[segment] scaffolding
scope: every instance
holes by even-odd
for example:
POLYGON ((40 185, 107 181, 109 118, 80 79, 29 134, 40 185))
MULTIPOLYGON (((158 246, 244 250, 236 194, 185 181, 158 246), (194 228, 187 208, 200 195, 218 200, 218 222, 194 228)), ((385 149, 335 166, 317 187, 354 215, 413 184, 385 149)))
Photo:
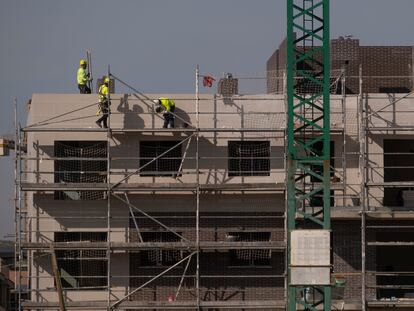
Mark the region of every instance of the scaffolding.
MULTIPOLYGON (((409 193, 413 186, 412 178, 405 176, 412 168, 412 153, 410 146, 414 128, 410 117, 413 112, 412 105, 412 91, 407 93, 370 94, 360 91, 360 164, 362 176, 361 183, 361 199, 362 291, 363 303, 364 308, 397 306, 404 307, 412 307, 414 303, 412 299, 412 283, 410 278, 414 272, 414 266, 404 263, 404 259, 397 255, 404 251, 404 256, 410 256, 413 244, 410 237, 414 213, 411 207, 409 193), (391 255, 393 259, 386 258, 391 255), (377 260, 372 260, 373 255, 377 260)), ((402 86, 412 90, 413 77, 394 76, 388 78, 389 87, 402 86)), ((364 88, 365 84, 373 85, 379 80, 384 80, 382 76, 367 77, 362 75, 362 68, 360 68, 360 90, 364 88)))
MULTIPOLYGON (((71 126, 67 123, 80 118, 91 120, 95 115, 76 116, 78 108, 23 127, 16 122, 15 146, 16 190, 16 254, 18 263, 22 265, 24 252, 28 252, 31 301, 22 301, 23 288, 19 287, 19 309, 198 309, 285 309, 288 288, 286 283, 287 263, 286 214, 283 203, 281 209, 272 209, 272 195, 283 198, 286 190, 286 127, 285 106, 277 111, 245 111, 247 103, 284 103, 286 79, 284 73, 276 73, 273 78, 281 86, 279 94, 262 96, 234 94, 234 83, 228 92, 206 96, 200 89, 200 82, 206 75, 195 69, 195 94, 190 97, 174 98, 177 102, 186 101, 193 103, 194 111, 175 111, 177 129, 163 129, 160 125, 162 120, 153 110, 152 99, 112 73, 107 74, 134 93, 122 96, 113 95, 112 105, 120 108, 109 115, 109 124, 118 118, 140 124, 137 115, 148 119, 150 127, 115 127, 116 121, 107 129, 71 126), (78 153, 52 151, 44 152, 34 143, 33 154, 23 152, 31 135, 68 135, 72 137, 55 142, 63 150, 74 150, 78 153), (116 152, 114 137, 119 141, 138 136, 146 138, 139 155, 116 152), (212 254, 229 253, 233 266, 227 269, 218 266, 208 272, 204 267, 212 263, 212 254), (55 197, 62 210, 50 216, 50 210, 41 210, 42 196, 55 197), (253 210, 237 210, 229 195, 244 195, 253 210), (207 213, 215 196, 227 201, 232 209, 207 213), (119 253, 129 257, 129 274, 120 273, 114 262, 119 253), (171 204, 173 196, 191 197, 192 209, 181 209, 171 204), (205 152, 208 140, 216 146, 224 141, 229 142, 228 153, 205 152), (98 291, 99 299, 76 301, 73 292, 98 291), (255 297, 247 290, 254 281, 262 284, 264 298, 255 297), (159 208, 153 211, 144 205, 152 204, 148 196, 166 197, 159 208), (54 268, 48 277, 40 273, 34 265, 47 262, 54 268), (68 141, 78 140, 84 135, 95 137, 89 145, 76 145, 68 141), (99 275, 75 275, 76 270, 89 269, 92 265, 99 275), (134 101, 147 109, 142 111, 127 106, 134 101), (104 230, 86 230, 91 223, 104 230), (243 269, 245 265, 262 268, 250 271, 243 269), (73 207, 73 212, 67 215, 63 212, 73 207), (85 231, 96 232, 85 236, 85 231), (228 170, 220 169, 227 164, 228 170)), ((384 213, 391 215, 397 213, 378 204, 378 189, 392 188, 407 189, 405 196, 408 200, 414 181, 385 181, 378 178, 386 165, 373 165, 372 159, 381 152, 370 150, 370 139, 376 135, 414 135, 412 121, 401 124, 398 113, 414 112, 407 104, 411 94, 395 94, 384 99, 389 103, 372 105, 370 100, 381 95, 363 93, 363 83, 373 77, 351 76, 344 70, 331 72, 331 130, 332 140, 341 144, 330 157, 332 217, 349 218, 361 222, 360 271, 353 272, 333 270, 333 277, 361 280, 361 296, 353 302, 361 309, 400 303, 407 305, 409 300, 382 299, 380 292, 394 287, 410 289, 410 284, 388 284, 383 278, 410 277, 414 271, 377 271, 366 254, 380 247, 411 247, 414 240, 377 240, 375 231, 395 229, 398 224, 385 222, 384 213), (347 82, 359 84, 359 94, 346 95, 347 82), (358 166, 359 178, 349 175, 350 161, 358 166), (395 109, 402 104, 405 110, 395 109)), ((266 77, 233 75, 232 79, 239 79, 238 89, 247 81, 262 80, 266 77)), ((333 306, 340 306, 347 298, 336 296, 333 288, 333 306)), ((401 217, 412 218, 412 212, 408 209, 398 212, 401 217)), ((403 226, 408 233, 414 226, 408 220, 403 226)), ((405 156, 403 150, 389 153, 405 156)), ((81 108, 90 111, 90 106, 81 108)))
MULTIPOLYGON (((204 76, 196 68, 195 116, 175 115, 177 121, 186 125, 173 129, 164 129, 154 126, 147 128, 116 128, 110 125, 108 129, 57 127, 75 119, 70 111, 24 127, 17 126, 16 136, 20 146, 32 132, 50 135, 57 133, 85 133, 106 134, 106 141, 55 141, 53 154, 40 155, 38 147, 36 157, 17 152, 16 178, 18 231, 26 236, 17 236, 18 254, 29 251, 32 268, 38 258, 51 256, 53 271, 51 277, 59 287, 53 288, 38 288, 44 277, 37 272, 30 274, 33 302, 20 302, 20 309, 35 308, 55 308, 66 309, 91 307, 110 309, 191 309, 228 307, 235 308, 266 308, 283 307, 284 301, 247 299, 225 301, 217 297, 219 290, 213 285, 226 279, 241 282, 260 279, 267 284, 283 284, 285 273, 283 269, 258 275, 237 273, 233 275, 222 275, 219 268, 215 273, 200 274, 206 259, 200 259, 200 253, 231 252, 235 263, 234 271, 240 270, 240 266, 266 263, 269 267, 271 257, 284 265, 285 242, 283 233, 284 211, 237 213, 219 212, 213 215, 200 210, 201 199, 215 194, 236 193, 267 194, 278 193, 283 194, 285 187, 283 182, 247 182, 246 176, 273 175, 284 172, 284 167, 270 169, 270 160, 284 163, 284 156, 271 156, 269 139, 284 141, 284 112, 274 113, 266 123, 261 119, 269 113, 246 112, 239 106, 236 111, 241 117, 240 127, 220 127, 208 128, 200 126, 200 118, 210 115, 217 123, 216 112, 200 111, 200 101, 204 104, 210 100, 200 95, 199 82, 204 76), (106 202, 106 215, 56 215, 53 220, 81 223, 80 227, 87 227, 88 221, 106 222, 105 232, 76 232, 42 228, 51 218, 33 205, 34 214, 22 210, 22 193, 53 194, 55 200, 75 204, 81 201, 106 202), (168 214, 152 213, 142 208, 134 197, 147 193, 182 194, 194 196, 194 207, 184 215, 173 211, 168 214), (169 144, 148 142, 141 145, 139 156, 118 157, 113 155, 113 136, 126 135, 174 135, 177 139, 169 144), (129 253, 132 262, 136 253, 151 267, 146 274, 136 270, 125 276, 117 275, 112 271, 111 258, 118 252, 129 253), (229 156, 200 155, 200 140, 221 140, 220 134, 236 139, 229 156), (68 289, 73 290, 88 290, 105 289, 107 301, 72 302, 67 296, 68 289), (176 291, 154 301, 143 301, 140 295, 156 282, 162 284, 176 284, 176 291), (208 168, 205 164, 212 161, 230 161, 232 168, 228 174, 241 182, 227 182, 221 170, 208 168), (125 230, 114 227, 114 222, 129 221, 127 241, 113 241, 112 237, 125 230), (121 296, 113 294, 114 281, 128 278, 128 292, 121 296), (102 273, 106 273, 106 278, 90 276, 73 275, 79 269, 92 269, 91 264, 102 273), (54 163, 54 169, 49 171, 38 169, 35 173, 28 168, 30 160, 38 165, 48 161, 54 163), (120 172, 118 162, 132 161, 137 168, 120 172), (48 301, 43 297, 51 292, 55 292, 58 288, 59 301, 48 301), (128 212, 127 216, 114 215, 120 203, 128 212), (174 219, 190 225, 183 229, 172 223, 174 219), (199 179, 208 169, 212 182, 199 179), (226 228, 223 220, 237 220, 237 224, 226 228), (160 177, 170 177, 170 182, 155 182, 160 177), (244 144, 244 139, 254 139, 253 144, 244 144), (178 147, 184 150, 183 154, 175 153, 178 147), (149 182, 136 182, 141 176, 149 182)), ((151 105, 153 100, 108 71, 108 76, 135 92, 128 96, 148 107, 150 111, 146 113, 153 121, 158 118, 151 105)), ((214 96, 215 106, 219 100, 232 107, 250 98, 227 93, 214 96)), ((110 113, 109 125, 116 113, 125 117, 138 115, 128 110, 110 113)), ((224 116, 232 117, 235 112, 223 112, 224 116)), ((270 103, 271 97, 257 100, 270 103)), ((118 99, 111 99, 113 105, 118 99)), ((178 103, 181 98, 173 98, 178 103)), ((125 97, 119 100, 121 105, 125 97)))

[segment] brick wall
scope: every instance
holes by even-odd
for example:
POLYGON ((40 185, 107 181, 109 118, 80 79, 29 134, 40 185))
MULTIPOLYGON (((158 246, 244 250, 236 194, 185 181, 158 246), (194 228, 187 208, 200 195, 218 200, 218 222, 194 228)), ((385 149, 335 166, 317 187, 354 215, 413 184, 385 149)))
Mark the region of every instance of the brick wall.
POLYGON ((281 43, 276 51, 272 55, 267 62, 266 66, 267 82, 266 80, 267 86, 267 93, 283 93, 283 72, 286 68, 287 60, 287 38, 281 42, 281 43))
MULTIPOLYGON (((282 275, 284 271, 284 253, 278 252, 273 252, 272 255, 271 265, 263 268, 257 267, 232 267, 229 263, 229 256, 227 251, 218 251, 216 252, 201 252, 200 257, 200 293, 202 301, 232 301, 255 300, 267 300, 284 299, 284 278, 274 276, 277 275, 282 275)), ((186 262, 170 272, 164 277, 160 278, 136 293, 131 298, 132 300, 149 301, 167 301, 169 296, 175 295, 179 283, 186 263, 186 262)), ((183 286, 177 298, 180 301, 192 301, 196 299, 195 257, 193 257, 188 268, 183 286)), ((131 274, 135 276, 142 275, 144 276, 155 275, 166 269, 164 268, 152 268, 140 267, 139 253, 136 257, 131 254, 130 267, 131 274)), ((130 282, 131 289, 138 286, 149 280, 149 277, 133 277, 130 282)))
MULTIPOLYGON (((230 250, 219 250, 217 251, 203 251, 200 255, 200 288, 202 301, 229 301, 252 300, 283 300, 285 291, 284 287, 285 259, 285 251, 273 251, 271 255, 270 264, 263 266, 232 266, 230 250)), ((200 229, 200 241, 227 241, 227 232, 247 232, 260 231, 271 232, 271 241, 284 242, 284 222, 282 218, 270 218, 281 214, 258 213, 252 214, 219 213, 221 214, 201 214, 200 229), (212 216, 221 218, 206 218, 202 216, 212 216), (262 216, 255 221, 254 216, 262 216)), ((169 272, 166 276, 159 279, 132 296, 131 300, 166 301, 170 295, 174 295, 187 262, 185 262, 169 272)), ((135 277, 131 278, 130 285, 132 289, 149 280, 149 277, 138 277, 155 275, 163 271, 166 267, 143 267, 141 263, 140 252, 130 253, 130 274, 135 277)), ((162 222, 180 232, 188 239, 195 241, 195 218, 189 214, 181 214, 183 218, 163 218, 162 222)), ((190 263, 182 289, 176 300, 196 300, 195 283, 196 260, 194 256, 190 263)), ((144 231, 148 230, 163 231, 158 225, 146 218, 137 219, 140 230, 144 231)), ((137 241, 138 236, 133 223, 130 229, 130 241, 137 241)), ((152 215, 158 217, 168 215, 164 214, 152 215)), ((189 254, 184 252, 183 257, 189 254)))
POLYGON ((354 220, 350 221, 332 221, 332 237, 333 259, 333 264, 334 268, 333 273, 338 274, 343 274, 346 279, 346 283, 344 287, 340 288, 333 288, 333 300, 343 300, 347 302, 359 302, 361 298, 361 275, 359 274, 361 271, 361 222, 358 220, 354 220))
POLYGON ((407 76, 412 76, 412 47, 395 46, 393 47, 379 46, 377 47, 361 47, 360 50, 361 60, 363 72, 363 76, 385 76, 385 78, 380 78, 364 79, 364 84, 363 91, 369 93, 408 93, 412 88, 412 79, 407 76), (387 76, 395 76, 400 78, 392 78, 387 76), (401 78, 406 76, 407 78, 401 78))
MULTIPOLYGON (((413 48, 410 46, 361 46, 359 40, 355 39, 350 39, 340 38, 331 40, 331 70, 335 72, 345 67, 347 73, 346 90, 348 94, 359 94, 359 68, 361 64, 364 78, 363 89, 363 93, 407 93, 413 89, 413 79, 409 77, 413 75, 413 48)), ((286 42, 284 41, 279 48, 269 59, 267 63, 267 71, 276 71, 285 69, 286 63, 286 42)), ((272 81, 268 81, 267 93, 275 93, 278 89, 272 81)), ((321 57, 316 56, 317 59, 321 57)))
MULTIPOLYGON (((349 220, 345 221, 332 220, 332 227, 333 269, 334 274, 343 274, 346 279, 346 283, 344 287, 340 288, 333 288, 333 300, 343 300, 348 303, 359 302, 361 298, 362 284, 362 278, 360 274, 362 270, 361 249, 361 224, 360 220, 349 220)), ((372 219, 367 221, 366 238, 367 245, 366 248, 366 286, 367 284, 366 294, 367 300, 377 300, 380 289, 375 287, 379 285, 380 276, 376 276, 375 272, 383 271, 388 271, 386 267, 389 263, 379 262, 381 254, 378 253, 379 247, 386 248, 390 258, 390 265, 397 264, 395 271, 414 272, 413 265, 407 266, 407 261, 400 258, 394 260, 392 250, 396 250, 399 246, 379 246, 369 245, 370 242, 381 241, 414 241, 414 221, 404 220, 376 220, 372 219)), ((387 279, 397 285, 411 284, 409 279, 400 279, 387 279)), ((414 252, 413 247, 411 250, 406 252, 408 257, 412 256, 414 252)))
MULTIPOLYGON (((202 300, 208 301, 225 300, 249 300, 253 299, 266 300, 274 299, 281 300, 285 299, 284 278, 275 276, 282 276, 285 271, 285 252, 272 251, 271 264, 265 267, 239 267, 231 265, 229 251, 225 250, 218 251, 205 251, 200 254, 200 287, 202 300)), ((361 301, 361 225, 360 220, 351 220, 343 221, 333 220, 332 227, 332 240, 334 273, 345 275, 347 281, 344 287, 333 288, 333 299, 349 303, 361 301)), ((271 241, 284 241, 283 219, 262 219, 256 222, 253 218, 237 219, 237 214, 233 219, 229 218, 206 219, 202 220, 200 225, 202 241, 226 241, 225 233, 240 230, 267 230, 272 232, 271 241)), ((167 300, 169 295, 174 294, 185 266, 185 263, 170 272, 168 278, 162 278, 134 295, 131 299, 138 300, 167 300)), ((183 289, 178 297, 179 300, 195 300, 195 261, 192 260, 188 269, 183 289)), ((195 239, 194 219, 185 219, 167 218, 162 220, 166 225, 170 225, 190 239, 195 239)), ((161 272, 162 268, 141 267, 139 252, 130 256, 130 267, 131 275, 140 276, 156 275, 161 272)), ((159 230, 147 219, 140 219, 139 225, 141 229, 159 230)), ((138 286, 149 279, 144 277, 131 278, 131 288, 138 286)), ((136 240, 136 231, 131 227, 130 240, 136 240)), ((376 257, 371 255, 369 264, 372 265, 376 257)), ((223 217, 231 214, 222 214, 223 217)))
MULTIPOLYGON (((285 267, 285 251, 272 251, 270 264, 266 266, 243 267, 232 265, 229 250, 213 250, 200 252, 200 292, 202 301, 281 300, 285 299, 284 279, 285 267)), ((333 288, 333 300, 349 303, 360 303, 362 290, 361 231, 361 219, 347 220, 338 220, 332 219, 332 253, 333 273, 337 275, 343 275, 347 281, 344 286, 333 288)), ((253 216, 265 216, 266 214, 252 214, 246 218, 237 218, 248 214, 223 214, 205 214, 201 216, 215 216, 219 218, 204 218, 200 223, 201 241, 226 241, 226 233, 237 231, 267 231, 272 232, 271 241, 284 241, 283 219, 266 217, 256 221, 253 216)), ((184 270, 186 261, 166 275, 132 296, 132 300, 167 301, 169 296, 174 296, 184 270)), ((400 230, 377 228, 371 226, 409 226, 414 227, 414 221, 368 220, 367 225, 367 243, 383 238, 378 236, 379 232, 387 238, 387 232, 394 232, 391 240, 398 238, 405 242, 409 238, 414 241, 413 229, 404 229, 400 230)), ((135 288, 165 269, 165 267, 145 267, 141 265, 140 252, 130 253, 130 273, 132 277, 130 283, 131 288, 135 288)), ((368 245, 366 249, 367 289, 367 300, 377 300, 377 290, 378 278, 372 272, 378 271, 377 254, 377 247, 368 245)), ((196 281, 195 277, 196 265, 195 258, 190 263, 179 295, 177 299, 183 301, 194 301, 196 297, 196 281)), ((163 218, 163 223, 170 226, 190 239, 195 239, 194 218, 163 218)), ((141 230, 162 230, 148 219, 139 218, 139 225, 141 230)), ((137 236, 134 228, 130 228, 130 239, 136 242, 137 236)), ((270 217, 276 214, 267 214, 270 217)))
MULTIPOLYGON (((200 241, 217 241, 226 242, 226 232, 251 231, 265 231, 272 232, 271 237, 272 241, 284 241, 284 222, 280 214, 260 213, 248 213, 242 214, 222 213, 218 213, 213 215, 209 214, 201 214, 200 225, 200 241), (209 218, 206 217, 213 216, 209 218)), ((195 224, 195 214, 188 213, 164 214, 159 213, 152 216, 156 218, 159 217, 163 224, 179 232, 186 238, 194 241, 196 237, 195 224), (175 218, 168 218, 168 215, 173 215, 175 218)), ((138 226, 143 230, 150 231, 165 231, 162 227, 148 218, 136 218, 138 226)), ((130 226, 130 242, 138 241, 138 237, 134 229, 134 225, 131 219, 130 226)))

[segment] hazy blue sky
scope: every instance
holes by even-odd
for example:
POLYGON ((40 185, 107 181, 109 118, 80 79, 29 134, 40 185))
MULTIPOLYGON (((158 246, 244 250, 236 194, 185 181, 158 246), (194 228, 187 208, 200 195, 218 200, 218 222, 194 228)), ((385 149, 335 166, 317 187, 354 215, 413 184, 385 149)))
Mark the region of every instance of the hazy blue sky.
MULTIPOLYGON (((193 70, 196 64, 200 64, 203 71, 216 73, 229 72, 252 74, 264 74, 265 62, 285 35, 285 0, 80 0, 0 0, 0 102, 2 109, 0 116, 0 135, 13 131, 13 119, 12 98, 17 96, 20 106, 19 112, 21 123, 25 123, 24 104, 34 93, 49 92, 66 93, 77 92, 74 79, 79 59, 84 56, 85 49, 90 48, 93 54, 95 75, 103 75, 109 63, 112 71, 144 92, 194 92, 193 70)), ((414 23, 412 16, 414 9, 414 0, 331 0, 331 37, 351 34, 360 39, 363 45, 414 45, 413 31, 414 23)), ((12 158, 0 159, 0 238, 13 230, 12 212, 13 206, 13 171, 12 158)))

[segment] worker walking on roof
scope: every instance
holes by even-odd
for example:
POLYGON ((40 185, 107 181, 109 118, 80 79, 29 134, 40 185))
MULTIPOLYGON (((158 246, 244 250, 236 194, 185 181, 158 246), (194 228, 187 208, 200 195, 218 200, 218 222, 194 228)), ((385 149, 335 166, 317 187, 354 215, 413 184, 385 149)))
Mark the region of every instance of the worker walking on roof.
POLYGON ((77 82, 80 93, 81 94, 91 94, 91 90, 88 86, 86 82, 91 81, 90 74, 86 72, 87 65, 87 61, 83 59, 81 59, 80 62, 80 66, 77 72, 77 82))
POLYGON ((175 105, 174 100, 163 97, 158 98, 160 99, 154 100, 155 105, 157 103, 156 112, 159 113, 163 112, 164 122, 163 128, 174 128, 174 120, 175 118, 174 113, 175 109, 175 105))
POLYGON ((107 76, 103 78, 103 83, 99 88, 98 92, 99 100, 98 113, 96 114, 102 114, 102 115, 96 122, 97 125, 102 128, 102 122, 104 128, 108 128, 107 121, 110 112, 109 91, 109 84, 110 80, 107 76))

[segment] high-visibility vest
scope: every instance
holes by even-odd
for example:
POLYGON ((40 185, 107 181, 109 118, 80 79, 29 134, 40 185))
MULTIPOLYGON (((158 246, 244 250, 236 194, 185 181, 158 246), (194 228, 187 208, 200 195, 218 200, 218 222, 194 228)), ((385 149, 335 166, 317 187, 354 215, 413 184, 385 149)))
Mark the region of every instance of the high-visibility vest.
POLYGON ((160 97, 159 99, 161 106, 163 106, 165 108, 166 112, 169 112, 173 106, 174 108, 175 106, 175 104, 173 100, 172 100, 164 97, 160 97))
POLYGON ((84 68, 80 67, 77 72, 77 81, 78 85, 85 85, 88 80, 86 72, 84 68))
POLYGON ((109 89, 105 84, 102 84, 99 88, 98 92, 99 96, 99 102, 102 103, 106 101, 108 99, 109 89))

